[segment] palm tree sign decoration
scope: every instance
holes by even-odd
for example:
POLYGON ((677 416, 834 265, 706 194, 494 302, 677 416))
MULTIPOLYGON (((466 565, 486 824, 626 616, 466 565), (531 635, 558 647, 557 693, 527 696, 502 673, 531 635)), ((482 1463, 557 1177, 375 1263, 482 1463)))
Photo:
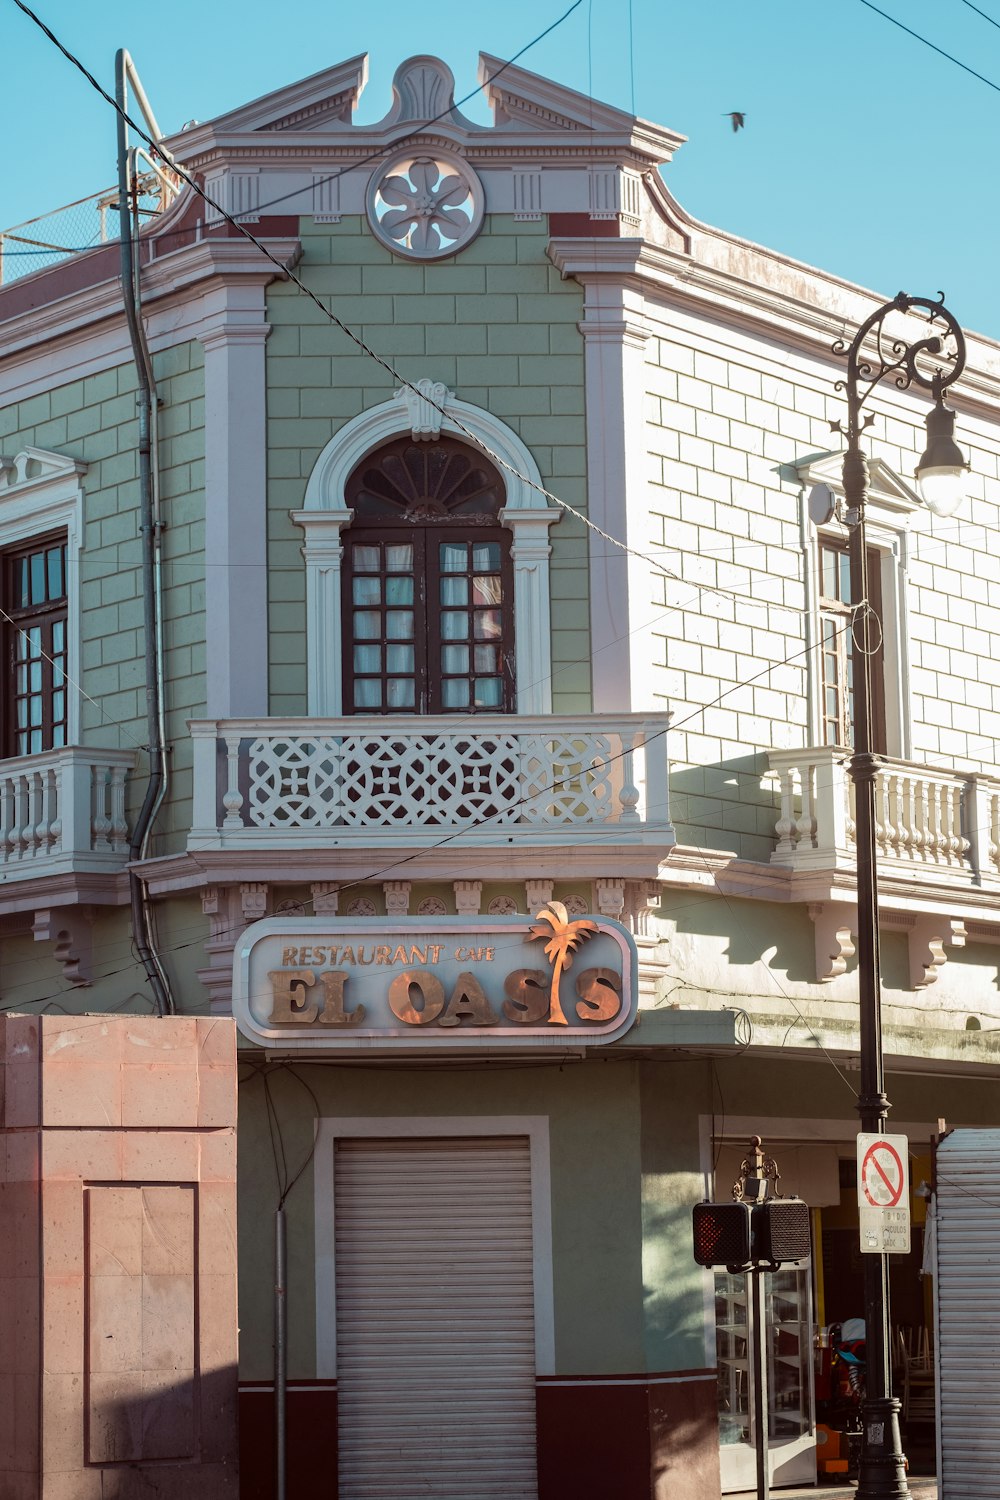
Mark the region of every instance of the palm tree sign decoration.
POLYGON ((559 992, 562 973, 571 966, 574 952, 581 943, 599 930, 595 921, 583 918, 571 921, 566 906, 558 901, 550 900, 544 909, 536 914, 535 924, 529 928, 529 939, 545 940, 545 954, 553 964, 548 1024, 567 1025, 568 1021, 561 1007, 559 992))

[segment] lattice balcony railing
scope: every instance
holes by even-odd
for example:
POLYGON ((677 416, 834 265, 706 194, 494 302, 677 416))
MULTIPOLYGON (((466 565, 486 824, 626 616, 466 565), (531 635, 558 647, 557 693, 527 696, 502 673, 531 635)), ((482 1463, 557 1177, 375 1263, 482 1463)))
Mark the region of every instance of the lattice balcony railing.
POLYGON ((195 793, 193 841, 200 847, 336 845, 426 844, 429 831, 475 845, 508 844, 514 828, 520 842, 577 844, 590 828, 614 831, 617 842, 674 842, 669 820, 666 733, 668 716, 608 715, 583 717, 451 716, 193 722, 195 793))
MULTIPOLYGON (((1000 885, 1000 779, 981 774, 949 772, 884 757, 876 781, 876 832, 878 857, 890 874, 908 873, 956 885, 1000 885)), ((770 752, 768 761, 779 779, 781 816, 776 824, 777 844, 771 861, 800 870, 851 868, 855 861, 854 787, 847 769, 849 752, 834 746, 770 752)))

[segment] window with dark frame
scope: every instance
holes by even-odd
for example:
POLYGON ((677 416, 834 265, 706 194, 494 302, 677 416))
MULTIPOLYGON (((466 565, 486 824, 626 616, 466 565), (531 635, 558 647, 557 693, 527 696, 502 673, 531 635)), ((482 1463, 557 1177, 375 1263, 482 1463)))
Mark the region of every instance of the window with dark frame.
POLYGON ((347 482, 345 498, 355 517, 344 537, 345 712, 354 714, 511 712, 515 711, 513 597, 510 534, 498 521, 506 493, 498 470, 471 446, 445 437, 423 444, 404 437, 384 446, 359 464, 347 482))
MULTIPOLYGON (((821 714, 824 744, 852 747, 854 735, 853 633, 851 627, 851 591, 848 547, 844 544, 824 538, 819 542, 819 582, 821 714)), ((872 657, 872 745, 875 753, 886 754, 886 725, 884 683, 884 644, 881 627, 873 628, 873 637, 878 643, 872 657)), ((870 603, 880 623, 883 617, 881 589, 881 557, 876 549, 868 549, 868 568, 870 603)))
POLYGON ((0 573, 6 665, 3 675, 4 755, 11 756, 34 754, 63 747, 67 742, 67 605, 65 536, 61 534, 37 539, 2 554, 0 573))

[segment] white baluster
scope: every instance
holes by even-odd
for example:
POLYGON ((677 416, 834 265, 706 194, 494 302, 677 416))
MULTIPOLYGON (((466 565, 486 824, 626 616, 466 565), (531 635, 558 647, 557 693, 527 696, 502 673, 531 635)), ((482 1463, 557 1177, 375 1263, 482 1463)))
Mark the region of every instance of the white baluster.
POLYGON ((952 810, 952 821, 953 831, 956 847, 956 862, 963 867, 967 864, 970 843, 963 826, 964 788, 956 784, 951 788, 952 810))
POLYGON ((124 852, 128 846, 128 827, 125 809, 125 787, 127 770, 125 766, 115 765, 111 770, 110 798, 111 824, 111 841, 114 852, 124 852))
POLYGON ((913 856, 926 865, 930 854, 930 832, 928 828, 927 783, 914 777, 913 784, 913 856))
POLYGON ((41 819, 39 831, 43 852, 49 852, 56 846, 57 838, 58 783, 55 768, 50 766, 42 772, 43 781, 41 819))
POLYGON ((31 819, 29 774, 21 773, 17 778, 18 793, 17 798, 17 834, 18 858, 23 859, 29 856, 32 844, 33 828, 31 819))
POLYGON ((875 792, 876 814, 875 833, 878 850, 883 856, 890 852, 889 845, 889 820, 887 814, 887 795, 886 776, 883 770, 878 770, 875 776, 875 792))
POLYGON ((816 767, 814 763, 809 763, 803 767, 801 779, 801 812, 796 824, 797 841, 800 848, 804 846, 810 849, 817 848, 819 823, 818 816, 818 802, 816 782, 816 767))
POLYGON ((782 856, 794 855, 797 840, 792 836, 796 829, 796 821, 794 815, 795 772, 793 768, 789 767, 782 770, 779 777, 780 799, 780 816, 775 825, 775 831, 778 840, 775 850, 775 855, 782 856))
POLYGON ((111 826, 111 821, 106 812, 107 788, 107 768, 101 764, 95 764, 91 771, 92 793, 91 838, 90 847, 95 851, 110 852, 111 846, 108 837, 111 826))
POLYGON ((226 736, 227 758, 227 788, 223 798, 226 815, 222 825, 224 829, 239 828, 244 827, 241 812, 243 805, 243 798, 239 790, 239 753, 241 740, 239 736, 226 736))
POLYGON ((898 793, 895 814, 900 857, 912 861, 914 857, 913 822, 913 777, 905 773, 898 776, 898 793))
POLYGON ((12 778, 6 774, 0 783, 0 822, 2 822, 2 852, 4 864, 14 857, 15 811, 14 785, 12 778))
POLYGON ((29 855, 33 860, 44 848, 40 836, 40 825, 42 813, 42 802, 41 798, 42 786, 41 776, 37 770, 31 770, 27 776, 27 824, 25 828, 25 834, 29 855))
POLYGON ((623 732, 621 736, 622 750, 622 784, 618 794, 620 806, 618 822, 640 822, 637 808, 640 793, 634 779, 634 749, 635 735, 631 732, 623 732))

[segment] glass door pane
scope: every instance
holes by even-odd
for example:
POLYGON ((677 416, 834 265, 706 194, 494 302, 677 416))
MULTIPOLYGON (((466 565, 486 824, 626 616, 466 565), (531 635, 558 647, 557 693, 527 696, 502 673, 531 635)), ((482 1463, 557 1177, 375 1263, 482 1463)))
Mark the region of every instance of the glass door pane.
MULTIPOLYGON (((792 1267, 765 1275, 765 1303, 767 1328, 769 1469, 773 1483, 809 1482, 815 1475, 812 1368, 811 1290, 809 1267, 792 1267)), ((753 1415, 754 1391, 751 1332, 748 1310, 748 1278, 719 1271, 715 1276, 715 1291, 718 1417, 724 1492, 754 1488, 756 1430, 753 1415)))

